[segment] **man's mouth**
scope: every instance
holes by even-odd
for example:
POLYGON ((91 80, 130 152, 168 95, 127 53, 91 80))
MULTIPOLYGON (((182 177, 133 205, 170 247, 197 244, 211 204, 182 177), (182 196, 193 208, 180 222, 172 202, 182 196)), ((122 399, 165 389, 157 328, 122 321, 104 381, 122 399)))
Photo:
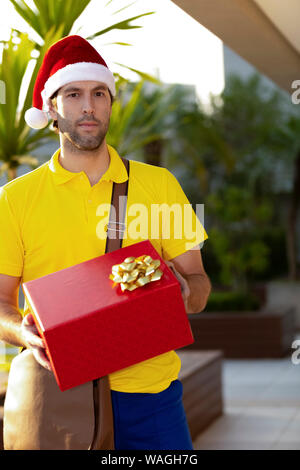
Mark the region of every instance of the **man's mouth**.
POLYGON ((98 124, 94 122, 84 122, 79 124, 79 127, 87 129, 93 128, 98 126, 98 124))

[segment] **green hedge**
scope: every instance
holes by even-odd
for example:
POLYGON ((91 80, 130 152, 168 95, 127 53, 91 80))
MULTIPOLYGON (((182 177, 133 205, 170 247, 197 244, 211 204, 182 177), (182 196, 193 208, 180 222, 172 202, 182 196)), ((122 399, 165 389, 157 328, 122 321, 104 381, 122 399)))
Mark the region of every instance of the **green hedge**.
POLYGON ((230 311, 235 311, 237 312, 253 310, 258 310, 260 306, 260 300, 254 295, 249 293, 239 292, 212 292, 208 300, 207 307, 206 305, 205 312, 230 311))

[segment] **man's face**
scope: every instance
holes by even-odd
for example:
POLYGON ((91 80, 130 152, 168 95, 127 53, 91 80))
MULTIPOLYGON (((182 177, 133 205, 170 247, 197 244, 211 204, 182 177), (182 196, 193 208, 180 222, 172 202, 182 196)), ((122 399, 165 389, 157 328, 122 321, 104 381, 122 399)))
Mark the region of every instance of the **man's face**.
POLYGON ((62 135, 67 139, 77 148, 81 150, 95 150, 99 148, 103 142, 108 131, 111 112, 111 100, 107 85, 101 82, 95 81, 78 81, 67 84, 60 89, 57 96, 57 107, 50 112, 52 118, 57 120, 59 130, 62 135))

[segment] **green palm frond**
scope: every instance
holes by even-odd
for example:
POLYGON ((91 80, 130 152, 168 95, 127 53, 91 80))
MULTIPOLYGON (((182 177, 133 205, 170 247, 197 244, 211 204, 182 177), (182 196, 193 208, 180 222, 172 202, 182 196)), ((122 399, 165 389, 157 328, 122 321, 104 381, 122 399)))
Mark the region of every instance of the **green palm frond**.
MULTIPOLYGON (((0 105, 0 159, 3 163, 1 167, 1 174, 7 172, 11 168, 15 168, 23 164, 28 164, 33 167, 38 166, 38 160, 31 156, 31 152, 55 135, 49 129, 45 129, 34 131, 27 126, 24 119, 25 110, 31 107, 32 97, 32 92, 36 74, 39 66, 39 59, 33 59, 32 54, 35 49, 35 43, 29 38, 27 34, 12 31, 10 38, 4 44, 2 55, 2 60, 0 66, 0 78, 5 84, 5 104, 0 105), (24 77, 27 70, 28 65, 31 60, 35 60, 36 64, 30 83, 26 91, 23 86, 23 91, 25 98, 23 96, 23 105, 20 101, 24 77)), ((50 39, 51 32, 48 33, 50 39)))
POLYGON ((136 0, 131 3, 119 9, 112 13, 114 15, 119 13, 123 11, 128 8, 129 8, 133 5, 137 3, 137 0, 136 0))
POLYGON ((70 32, 74 23, 79 17, 92 0, 82 0, 78 1, 70 0, 34 0, 35 9, 30 7, 25 0, 10 0, 16 10, 19 14, 34 30, 41 38, 43 40, 47 33, 54 25, 57 30, 62 28, 62 37, 67 36, 70 32))
POLYGON ((162 141, 166 141, 171 138, 170 133, 170 127, 173 121, 178 119, 178 110, 183 108, 184 96, 179 93, 175 93, 173 85, 166 87, 145 80, 141 80, 134 84, 125 80, 119 85, 117 98, 113 106, 108 137, 108 142, 112 145, 116 147, 121 154, 134 154, 132 153, 143 151, 144 147, 153 142, 162 141))
POLYGON ((85 39, 90 40, 91 40, 99 36, 107 33, 110 31, 115 29, 122 30, 137 29, 143 27, 141 26, 135 25, 131 25, 131 22, 135 20, 155 13, 156 12, 148 12, 139 15, 122 21, 114 24, 89 36, 85 39))
POLYGON ((18 125, 18 107, 22 82, 29 62, 31 58, 31 54, 34 49, 35 45, 28 37, 28 35, 22 33, 18 36, 14 31, 9 39, 4 45, 2 56, 2 61, 0 65, 0 79, 5 83, 6 99, 6 103, 0 106, 0 140, 1 144, 0 153, 1 160, 7 160, 12 153, 16 153, 18 138, 22 130, 18 125), (15 40, 19 40, 18 44, 15 40))
POLYGON ((146 73, 139 70, 126 65, 115 62, 116 64, 129 70, 135 73, 143 80, 149 81, 159 85, 161 82, 159 79, 151 75, 146 73))
MULTIPOLYGON (((40 37, 42 41, 49 30, 55 26, 56 30, 62 28, 62 37, 69 35, 75 22, 91 2, 91 0, 34 0, 34 8, 30 7, 25 0, 10 0, 18 14, 29 24, 40 37)), ((135 20, 154 13, 155 12, 147 12, 110 25, 104 29, 94 33, 85 39, 89 40, 116 29, 120 30, 124 30, 140 28, 140 26, 130 24, 135 20)), ((135 2, 125 6, 113 13, 116 14, 132 6, 135 2)), ((109 1, 104 7, 109 5, 109 1)))

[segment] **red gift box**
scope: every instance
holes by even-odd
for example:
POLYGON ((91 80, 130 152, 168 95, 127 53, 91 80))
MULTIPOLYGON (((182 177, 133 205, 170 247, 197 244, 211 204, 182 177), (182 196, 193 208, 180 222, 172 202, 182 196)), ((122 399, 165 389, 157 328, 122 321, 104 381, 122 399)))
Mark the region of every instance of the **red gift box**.
POLYGON ((194 341, 181 293, 180 283, 149 241, 146 240, 28 282, 22 284, 24 293, 40 334, 45 341, 47 353, 59 387, 63 391, 164 353, 190 344, 194 341), (112 271, 112 266, 123 262, 125 258, 132 256, 136 258, 145 254, 161 261, 160 269, 163 273, 161 279, 147 284, 132 291, 122 291, 120 285, 113 282, 109 277, 112 271))

